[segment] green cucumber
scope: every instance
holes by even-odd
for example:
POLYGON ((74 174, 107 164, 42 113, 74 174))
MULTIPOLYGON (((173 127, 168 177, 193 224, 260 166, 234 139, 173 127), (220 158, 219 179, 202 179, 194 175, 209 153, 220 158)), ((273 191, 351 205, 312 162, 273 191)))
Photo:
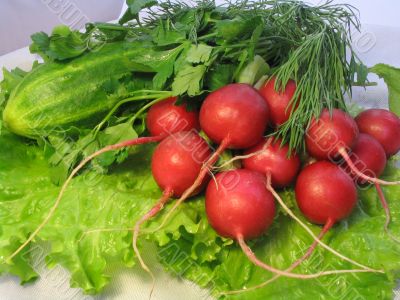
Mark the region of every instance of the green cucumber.
POLYGON ((53 130, 57 131, 74 126, 94 124, 103 118, 104 116, 122 98, 107 94, 107 89, 103 86, 112 79, 117 79, 135 72, 145 72, 156 73, 161 61, 167 57, 177 54, 177 50, 157 51, 151 44, 144 42, 117 42, 106 44, 99 50, 95 52, 91 52, 67 62, 52 62, 41 65, 31 71, 12 92, 3 113, 3 124, 11 131, 16 134, 27 137, 47 136, 53 130))

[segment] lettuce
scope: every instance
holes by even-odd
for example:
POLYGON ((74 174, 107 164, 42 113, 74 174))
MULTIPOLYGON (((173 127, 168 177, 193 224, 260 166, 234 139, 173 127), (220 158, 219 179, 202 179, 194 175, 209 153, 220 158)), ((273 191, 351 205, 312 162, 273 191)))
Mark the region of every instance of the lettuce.
POLYGON ((50 171, 40 148, 23 144, 17 137, 5 133, 0 136, 0 255, 1 260, 0 273, 10 273, 20 276, 22 283, 35 279, 34 262, 31 253, 43 240, 51 243, 51 249, 46 258, 49 268, 59 264, 71 272, 71 285, 75 287, 79 286, 87 293, 92 294, 100 292, 109 281, 109 274, 105 266, 122 264, 129 267, 135 264, 131 248, 131 233, 126 230, 107 232, 99 232, 85 233, 85 231, 102 228, 130 228, 141 214, 150 207, 152 203, 160 194, 148 170, 150 148, 143 147, 139 153, 140 159, 128 163, 113 171, 111 176, 92 173, 83 174, 74 180, 51 220, 38 235, 33 243, 10 263, 4 261, 27 237, 40 223, 53 204, 60 188, 51 184, 50 171))
POLYGON ((380 63, 370 68, 370 71, 377 74, 381 78, 383 78, 388 87, 388 94, 389 98, 388 101, 389 109, 398 116, 400 116, 400 88, 398 83, 400 78, 400 69, 392 66, 380 63))
MULTIPOLYGON (((48 268, 60 264, 71 273, 71 286, 82 288, 85 293, 94 294, 101 292, 108 283, 112 272, 117 268, 130 268, 136 264, 131 245, 132 233, 128 230, 135 222, 158 198, 161 194, 151 176, 150 165, 152 146, 138 147, 124 163, 114 168, 106 175, 88 171, 74 179, 54 216, 27 248, 10 262, 5 260, 27 237, 39 224, 53 204, 59 189, 51 183, 51 174, 42 150, 4 131, 0 138, 0 273, 10 273, 20 277, 23 284, 37 279, 33 253, 45 241, 51 246, 46 258, 48 268), (104 228, 116 230, 112 231, 97 231, 104 228)), ((371 267, 385 270, 386 274, 367 273, 324 277, 312 280, 302 280, 282 278, 263 288, 227 298, 232 299, 333 299, 346 298, 391 299, 400 268, 400 246, 389 239, 383 231, 384 215, 374 189, 370 188, 359 192, 360 201, 355 213, 347 220, 336 225, 324 238, 325 242, 347 256, 371 267)), ((233 241, 219 237, 208 224, 204 208, 204 197, 200 195, 182 205, 164 228, 155 231, 165 215, 161 214, 143 228, 148 241, 156 245, 153 255, 163 264, 168 272, 188 279, 203 287, 218 298, 221 292, 253 286, 271 278, 271 274, 252 265, 233 241)), ((251 242, 251 246, 262 260, 279 268, 286 268, 307 249, 312 240, 301 228, 286 215, 280 212, 272 228, 261 238, 251 242)), ((354 267, 318 247, 312 257, 296 270, 301 273, 332 269, 348 269, 354 267)), ((400 204, 397 200, 400 194, 400 186, 383 187, 392 210, 393 224, 390 228, 395 235, 400 236, 400 228, 396 226, 400 219, 400 204)), ((400 171, 392 166, 387 168, 385 178, 389 180, 400 177, 400 171)), ((295 207, 293 191, 288 190, 281 193, 283 198, 291 207, 295 207)), ((320 227, 309 224, 316 233, 320 227)))

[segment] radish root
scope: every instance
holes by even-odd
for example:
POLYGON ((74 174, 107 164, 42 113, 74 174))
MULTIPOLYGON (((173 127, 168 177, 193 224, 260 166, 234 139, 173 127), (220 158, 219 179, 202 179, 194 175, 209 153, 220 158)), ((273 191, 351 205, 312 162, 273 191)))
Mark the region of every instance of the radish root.
POLYGON ((386 217, 386 220, 384 225, 384 229, 387 235, 394 241, 398 243, 400 243, 400 239, 399 239, 391 233, 389 229, 389 225, 391 221, 391 219, 389 207, 381 187, 379 184, 375 183, 375 187, 377 191, 378 195, 379 198, 383 208, 384 208, 385 213, 386 217))
POLYGON ((141 219, 137 221, 134 227, 132 243, 134 251, 140 263, 142 268, 150 275, 153 281, 151 290, 150 295, 150 299, 152 294, 155 287, 155 278, 153 273, 145 263, 143 259, 137 246, 137 242, 140 231, 140 228, 142 224, 156 215, 164 206, 168 201, 173 194, 173 191, 167 188, 163 193, 162 197, 159 200, 141 219))
POLYGON ((371 183, 383 185, 400 185, 400 181, 392 181, 394 182, 385 181, 375 177, 371 177, 362 173, 354 164, 348 154, 344 148, 342 148, 338 150, 339 153, 344 159, 353 172, 359 177, 371 183))
POLYGON ((285 276, 290 278, 305 279, 310 279, 317 278, 323 276, 335 274, 339 274, 350 273, 361 272, 363 273, 368 272, 372 272, 364 269, 358 270, 340 270, 324 271, 313 274, 298 274, 280 270, 266 264, 259 260, 245 242, 242 236, 238 236, 237 239, 238 242, 243 251, 252 263, 266 270, 279 275, 280 276, 285 276))
POLYGON ((54 204, 45 218, 39 226, 35 229, 24 243, 5 260, 9 261, 21 252, 35 237, 40 231, 49 221, 53 215, 59 204, 69 184, 75 175, 89 162, 96 157, 104 153, 111 151, 120 149, 126 147, 153 142, 157 142, 161 140, 165 137, 163 134, 162 136, 150 137, 143 137, 130 140, 119 143, 114 145, 110 145, 103 148, 97 151, 86 158, 75 168, 73 170, 67 179, 64 183, 56 200, 54 204))
POLYGON ((384 273, 384 270, 379 270, 373 269, 357 262, 341 254, 320 240, 309 227, 296 216, 292 211, 284 202, 279 195, 273 188, 271 184, 271 175, 269 172, 267 175, 267 188, 273 195, 282 207, 286 213, 290 216, 313 237, 316 242, 328 251, 340 258, 344 260, 361 268, 370 272, 384 273))
MULTIPOLYGON (((278 274, 275 275, 275 276, 268 280, 262 283, 252 287, 244 289, 228 291, 221 293, 221 295, 229 295, 240 294, 240 293, 252 291, 263 287, 275 281, 282 276, 278 274)), ((304 261, 309 258, 317 246, 319 244, 318 243, 315 239, 313 243, 304 255, 293 263, 290 267, 285 270, 285 272, 290 272, 293 270, 304 261)), ((321 231, 318 237, 321 240, 328 230, 333 226, 334 222, 330 221, 331 222, 327 222, 321 231)))

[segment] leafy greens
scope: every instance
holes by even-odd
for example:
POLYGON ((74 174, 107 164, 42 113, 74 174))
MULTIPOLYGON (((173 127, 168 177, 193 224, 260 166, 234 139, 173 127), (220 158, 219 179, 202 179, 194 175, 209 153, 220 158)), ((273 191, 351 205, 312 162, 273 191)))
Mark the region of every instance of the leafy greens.
MULTIPOLYGON (((160 193, 151 176, 149 165, 152 147, 138 147, 125 163, 112 169, 107 176, 94 172, 88 172, 75 179, 55 215, 27 250, 10 262, 0 264, 0 272, 16 274, 26 283, 38 277, 32 267, 33 263, 29 253, 43 241, 49 241, 51 248, 46 260, 50 267, 58 263, 71 272, 71 285, 82 288, 86 293, 97 293, 104 289, 108 282, 110 265, 130 267, 135 264, 131 244, 131 228, 137 218, 159 197, 160 193), (101 232, 96 229, 117 229, 113 231, 101 232)), ((342 253, 374 268, 383 268, 387 275, 369 273, 328 277, 305 281, 283 278, 263 288, 236 296, 228 296, 233 299, 264 299, 269 296, 278 299, 307 299, 311 298, 334 299, 338 296, 390 299, 400 267, 399 256, 400 246, 387 238, 382 228, 385 218, 374 188, 360 192, 360 203, 355 213, 347 220, 338 224, 324 240, 342 253)), ((150 241, 158 245, 158 258, 168 270, 210 288, 215 295, 224 291, 256 285, 270 278, 270 274, 253 266, 232 241, 219 238, 209 225, 205 216, 203 195, 184 204, 164 228, 147 236, 150 241)), ((20 139, 6 132, 0 138, 0 246, 0 257, 5 258, 16 248, 39 223, 54 201, 58 188, 51 184, 50 172, 40 148, 22 143, 20 139)), ((285 268, 306 250, 311 241, 309 236, 287 216, 281 213, 271 229, 264 237, 254 242, 253 247, 259 257, 279 268, 285 268)), ((346 269, 352 266, 320 249, 298 270, 303 272, 339 268, 346 269)), ((396 200, 400 193, 400 187, 384 187, 385 194, 391 206, 393 222, 399 221, 400 205, 396 200)), ((398 177, 400 172, 397 168, 389 167, 384 178, 390 180, 398 177)), ((283 199, 294 207, 293 191, 282 192, 283 199)), ((161 215, 147 225, 146 232, 158 227, 163 215, 161 215)), ((400 237, 399 227, 392 226, 393 233, 400 237)), ((317 226, 309 225, 316 233, 321 229, 317 226)))

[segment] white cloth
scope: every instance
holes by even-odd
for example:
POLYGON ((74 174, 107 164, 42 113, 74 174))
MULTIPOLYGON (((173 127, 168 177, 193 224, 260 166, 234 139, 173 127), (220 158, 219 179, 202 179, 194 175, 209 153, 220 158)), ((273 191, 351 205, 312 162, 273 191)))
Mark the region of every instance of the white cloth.
POLYGON ((117 18, 120 12, 124 0, 0 0, 0 55, 4 54, 29 45, 31 41, 30 36, 34 32, 43 31, 49 33, 53 27, 59 24, 64 24, 75 28, 80 27, 86 22, 107 21, 113 20, 117 18))

